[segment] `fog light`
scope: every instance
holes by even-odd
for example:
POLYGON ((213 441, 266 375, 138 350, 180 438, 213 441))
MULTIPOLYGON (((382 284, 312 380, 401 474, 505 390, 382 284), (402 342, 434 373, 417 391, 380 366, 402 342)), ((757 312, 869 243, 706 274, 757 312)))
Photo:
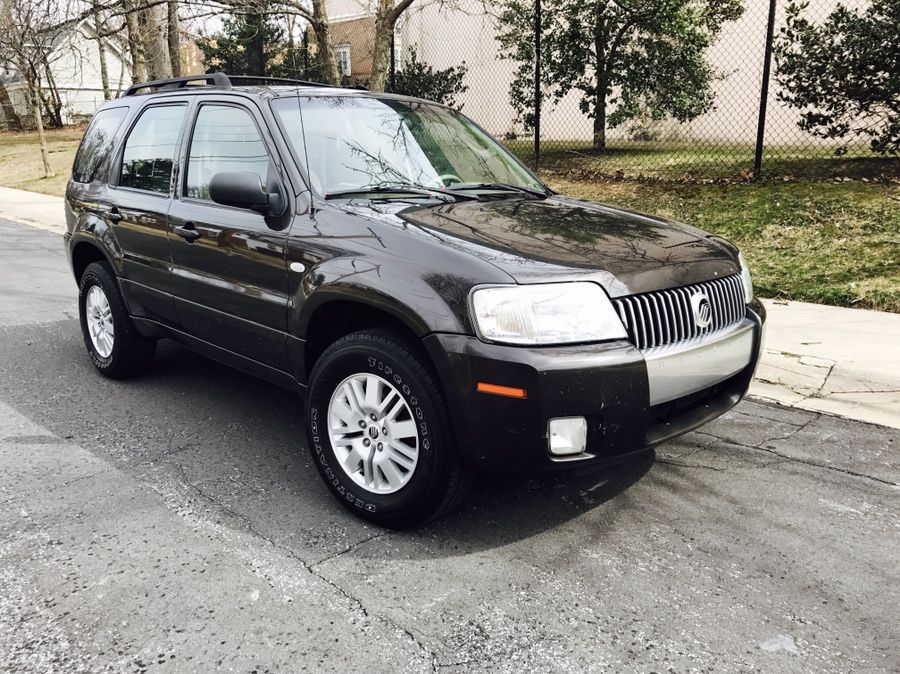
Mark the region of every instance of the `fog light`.
POLYGON ((587 429, 587 423, 584 417, 553 418, 549 422, 549 445, 550 453, 557 456, 576 455, 584 452, 586 447, 587 429))

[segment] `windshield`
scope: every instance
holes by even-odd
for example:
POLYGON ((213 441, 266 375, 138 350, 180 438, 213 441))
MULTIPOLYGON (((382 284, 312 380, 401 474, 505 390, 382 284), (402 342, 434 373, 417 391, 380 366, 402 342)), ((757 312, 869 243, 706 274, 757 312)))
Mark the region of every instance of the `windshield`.
POLYGON ((342 195, 377 187, 406 185, 438 190, 455 186, 508 185, 514 188, 545 191, 540 182, 494 140, 461 114, 443 107, 422 102, 393 100, 359 96, 330 96, 326 97, 299 97, 302 114, 296 97, 276 99, 272 104, 300 161, 308 160, 308 171, 313 189, 323 195, 342 195))

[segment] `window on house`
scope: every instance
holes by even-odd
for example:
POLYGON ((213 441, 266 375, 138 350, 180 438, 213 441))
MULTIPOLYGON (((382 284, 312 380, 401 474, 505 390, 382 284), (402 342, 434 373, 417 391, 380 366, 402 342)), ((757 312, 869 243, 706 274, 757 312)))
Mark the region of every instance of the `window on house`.
POLYGON ((167 194, 169 193, 171 176, 177 142, 186 108, 185 104, 148 107, 141 115, 131 131, 124 147, 119 186, 167 194))
POLYGON ((335 51, 338 69, 342 76, 348 77, 352 74, 351 51, 351 45, 347 44, 338 46, 335 51))

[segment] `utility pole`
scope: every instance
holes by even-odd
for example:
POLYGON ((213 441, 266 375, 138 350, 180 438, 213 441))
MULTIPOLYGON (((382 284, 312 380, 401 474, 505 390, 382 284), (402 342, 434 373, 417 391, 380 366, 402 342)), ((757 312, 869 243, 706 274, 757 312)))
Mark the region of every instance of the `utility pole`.
POLYGON ((535 65, 534 70, 535 74, 534 123, 534 166, 536 172, 539 168, 540 160, 541 104, 541 38, 542 28, 541 13, 542 11, 541 0, 535 0, 534 17, 534 33, 535 65))
POLYGON ((396 42, 395 44, 396 35, 395 30, 392 30, 390 48, 390 73, 389 78, 391 91, 396 92, 396 42))

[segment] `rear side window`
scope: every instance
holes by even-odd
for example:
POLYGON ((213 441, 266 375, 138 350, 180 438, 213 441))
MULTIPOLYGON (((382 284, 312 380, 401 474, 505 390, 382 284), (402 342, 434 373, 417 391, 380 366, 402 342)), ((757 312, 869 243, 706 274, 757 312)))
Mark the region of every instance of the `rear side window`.
POLYGON ((74 162, 72 179, 77 182, 86 183, 93 181, 100 166, 109 154, 115 134, 129 110, 125 107, 100 110, 93 118, 82 140, 74 162))
POLYGON ((257 173, 262 184, 266 184, 269 165, 269 159, 264 142, 250 114, 241 108, 218 105, 204 105, 199 109, 192 137, 188 161, 185 195, 192 198, 209 200, 209 183, 216 173, 241 171, 257 173))
POLYGON ((186 108, 185 104, 150 107, 144 110, 132 129, 125 143, 118 186, 166 194, 169 193, 172 170, 177 142, 186 108))

